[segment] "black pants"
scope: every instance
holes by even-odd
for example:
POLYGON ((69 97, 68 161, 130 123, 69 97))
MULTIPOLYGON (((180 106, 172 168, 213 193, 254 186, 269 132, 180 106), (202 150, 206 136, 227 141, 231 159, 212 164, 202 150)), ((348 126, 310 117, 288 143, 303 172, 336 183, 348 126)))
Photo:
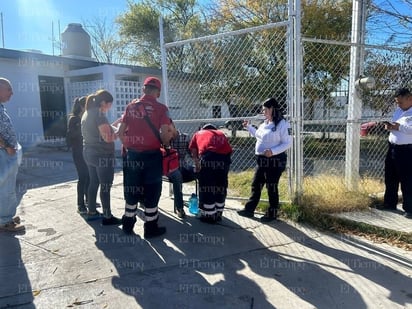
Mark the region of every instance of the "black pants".
POLYGON ((72 147, 72 155, 73 159, 77 172, 78 176, 77 189, 77 206, 84 206, 86 201, 88 203, 87 193, 90 180, 87 165, 84 159, 83 154, 83 148, 81 144, 80 146, 76 146, 72 147))
POLYGON ((385 186, 384 203, 386 207, 395 209, 398 202, 398 195, 399 183, 401 189, 403 201, 403 208, 405 212, 412 213, 412 144, 406 145, 393 145, 389 144, 389 148, 385 160, 385 186))
POLYGON ((162 155, 160 150, 153 151, 139 152, 128 150, 124 162, 125 166, 123 167, 124 175, 124 196, 126 201, 125 216, 133 218, 137 212, 137 203, 142 202, 145 207, 145 216, 147 224, 156 223, 158 219, 158 203, 160 199, 162 187, 162 155))
POLYGON ((202 156, 201 161, 201 168, 198 174, 199 190, 199 206, 202 216, 212 216, 219 212, 222 213, 225 205, 225 201, 227 193, 228 181, 228 175, 230 164, 230 155, 226 155, 209 152, 202 156))
POLYGON ((286 163, 287 157, 285 152, 268 158, 264 156, 256 156, 257 165, 256 166, 251 188, 251 195, 245 206, 245 209, 250 212, 254 212, 260 200, 262 188, 266 184, 269 200, 269 211, 274 211, 278 209, 279 205, 278 183, 280 178, 286 167, 286 163))

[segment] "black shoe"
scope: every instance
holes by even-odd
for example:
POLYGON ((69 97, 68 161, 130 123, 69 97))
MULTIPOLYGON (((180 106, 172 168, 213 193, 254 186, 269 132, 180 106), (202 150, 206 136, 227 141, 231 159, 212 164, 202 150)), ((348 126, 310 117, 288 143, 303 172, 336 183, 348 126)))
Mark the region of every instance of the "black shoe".
POLYGON ((88 211, 85 205, 78 205, 78 208, 77 212, 81 215, 86 215, 88 211))
POLYGON ((270 222, 275 221, 277 220, 276 216, 271 216, 265 215, 261 217, 260 220, 262 223, 266 223, 270 222))
POLYGON ((179 218, 185 218, 186 216, 184 209, 183 208, 181 209, 175 209, 174 213, 175 212, 179 218))
POLYGON ((217 222, 221 222, 222 220, 222 216, 223 218, 222 213, 223 212, 217 212, 216 215, 216 220, 217 222))
POLYGON ((254 217, 254 213, 249 211, 245 209, 237 211, 238 215, 245 217, 252 218, 254 217))
POLYGON ((166 233, 166 227, 157 227, 153 228, 149 228, 151 229, 145 228, 144 233, 144 238, 151 238, 156 237, 162 235, 166 233))
POLYGON ((102 221, 102 225, 121 225, 122 223, 122 219, 114 217, 114 216, 109 217, 111 218, 103 218, 102 221))
POLYGON ((404 217, 408 219, 412 219, 412 213, 410 212, 405 212, 404 215, 404 217))
POLYGON ((386 211, 396 211, 397 209, 396 204, 393 208, 393 206, 389 206, 384 204, 379 204, 381 205, 376 205, 376 207, 375 208, 379 210, 386 211))
POLYGON ((271 222, 276 220, 277 218, 277 209, 275 208, 270 208, 266 211, 265 215, 260 218, 260 221, 263 223, 271 222))
POLYGON ((123 214, 122 221, 122 228, 124 233, 129 234, 133 234, 133 229, 136 222, 136 217, 128 217, 124 215, 123 214))

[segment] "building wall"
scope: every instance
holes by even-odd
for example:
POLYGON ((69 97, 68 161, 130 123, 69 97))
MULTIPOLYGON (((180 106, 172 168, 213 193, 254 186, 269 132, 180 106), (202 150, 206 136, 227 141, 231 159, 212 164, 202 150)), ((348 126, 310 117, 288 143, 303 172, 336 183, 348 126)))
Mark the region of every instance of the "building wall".
MULTIPOLYGON (((17 139, 24 148, 32 147, 45 142, 42 114, 39 80, 39 76, 55 77, 64 78, 65 103, 66 108, 64 118, 71 112, 73 102, 76 97, 90 94, 99 89, 105 89, 112 93, 114 100, 112 108, 107 114, 109 121, 114 121, 122 115, 127 104, 133 99, 141 96, 143 81, 149 75, 161 78, 160 69, 157 74, 142 67, 140 72, 136 68, 112 65, 101 65, 75 70, 69 70, 69 66, 63 57, 47 57, 48 60, 40 60, 28 53, 24 58, 0 58, 1 76, 11 80, 14 94, 9 102, 5 104, 6 109, 12 120, 17 134, 17 139)), ((48 140, 47 143, 64 143, 64 137, 58 139, 48 140)), ((164 102, 164 91, 158 101, 164 102)), ((119 141, 115 147, 120 148, 119 141)))
POLYGON ((13 89, 13 95, 10 101, 5 104, 6 109, 12 120, 17 133, 17 139, 23 147, 28 147, 40 143, 44 141, 42 117, 42 113, 40 101, 39 76, 64 77, 65 66, 59 62, 36 61, 30 58, 25 59, 12 60, 8 59, 0 59, 1 72, 1 76, 8 79, 12 83, 13 89))

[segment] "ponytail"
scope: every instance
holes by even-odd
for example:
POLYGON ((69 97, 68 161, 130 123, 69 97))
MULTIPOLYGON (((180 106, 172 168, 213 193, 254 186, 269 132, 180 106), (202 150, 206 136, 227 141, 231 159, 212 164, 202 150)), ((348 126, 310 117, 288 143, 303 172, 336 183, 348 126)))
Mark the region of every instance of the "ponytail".
POLYGON ((113 97, 108 90, 101 89, 95 92, 95 93, 88 96, 86 102, 86 110, 88 110, 92 108, 99 108, 102 102, 104 101, 108 103, 113 101, 113 97))

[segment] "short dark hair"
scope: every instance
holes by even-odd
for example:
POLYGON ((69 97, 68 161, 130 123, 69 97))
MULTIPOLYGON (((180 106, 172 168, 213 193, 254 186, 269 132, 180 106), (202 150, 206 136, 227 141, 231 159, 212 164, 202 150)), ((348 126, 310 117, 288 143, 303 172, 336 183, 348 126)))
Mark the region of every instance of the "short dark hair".
POLYGON ((217 130, 217 128, 214 124, 210 123, 206 123, 208 124, 203 125, 201 129, 206 130, 217 130))
POLYGON ((411 93, 408 88, 400 88, 396 90, 394 95, 395 99, 397 97, 403 97, 411 95, 411 93))

